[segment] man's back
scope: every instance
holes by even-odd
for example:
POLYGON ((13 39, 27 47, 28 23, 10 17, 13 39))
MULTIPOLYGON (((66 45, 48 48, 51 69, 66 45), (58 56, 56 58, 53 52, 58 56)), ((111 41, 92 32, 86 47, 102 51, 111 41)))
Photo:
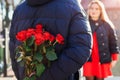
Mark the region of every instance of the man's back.
POLYGON ((49 69, 46 69, 41 78, 38 78, 38 80, 67 80, 69 76, 73 73, 74 73, 85 63, 88 58, 90 54, 91 46, 91 30, 88 23, 86 16, 82 10, 82 8, 77 1, 77 0, 36 0, 26 0, 26 1, 16 8, 14 14, 10 31, 10 49, 11 57, 13 65, 12 66, 18 80, 22 80, 22 79, 24 76, 24 72, 23 68, 18 65, 15 60, 14 61, 15 55, 14 50, 17 45, 20 44, 15 38, 16 33, 24 29, 26 29, 33 26, 34 27, 35 25, 40 23, 44 25, 45 26, 44 29, 49 32, 55 35, 59 33, 63 36, 65 40, 64 45, 57 45, 55 49, 56 52, 58 57, 58 60, 54 61, 49 69))

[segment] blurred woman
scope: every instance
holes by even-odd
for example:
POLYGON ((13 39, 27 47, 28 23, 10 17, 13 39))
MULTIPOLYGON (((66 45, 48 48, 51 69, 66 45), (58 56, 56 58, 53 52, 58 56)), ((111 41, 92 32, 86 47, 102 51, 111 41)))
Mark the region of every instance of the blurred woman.
POLYGON ((89 60, 88 60, 83 67, 83 75, 85 76, 86 80, 104 80, 104 78, 105 78, 112 75, 111 69, 115 64, 118 59, 119 47, 118 49, 117 40, 117 36, 115 31, 115 27, 114 26, 108 17, 106 13, 105 8, 102 2, 98 0, 92 0, 89 5, 88 8, 88 14, 89 20, 91 27, 93 35, 93 43, 92 54, 89 60))

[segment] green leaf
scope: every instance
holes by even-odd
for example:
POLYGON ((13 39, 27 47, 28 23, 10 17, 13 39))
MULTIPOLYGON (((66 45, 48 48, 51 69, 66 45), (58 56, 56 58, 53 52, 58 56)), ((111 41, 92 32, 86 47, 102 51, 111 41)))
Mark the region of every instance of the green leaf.
POLYGON ((53 61, 57 59, 57 56, 55 52, 53 51, 47 51, 46 56, 48 60, 53 61))
POLYGON ((30 77, 26 77, 22 80, 36 80, 36 77, 34 76, 30 77))
POLYGON ((27 61, 32 61, 32 57, 31 56, 27 56, 23 58, 27 61))
POLYGON ((37 64, 36 67, 36 74, 37 76, 41 76, 41 75, 44 71, 45 70, 45 66, 41 63, 42 64, 37 64))
POLYGON ((42 44, 37 46, 38 50, 40 50, 46 45, 42 44))
POLYGON ((20 58, 17 58, 17 62, 18 62, 22 61, 22 57, 18 57, 20 58))
POLYGON ((34 58, 38 60, 40 63, 43 59, 43 57, 40 53, 36 53, 34 56, 34 58))
POLYGON ((17 54, 21 52, 23 52, 24 49, 23 46, 17 46, 15 49, 15 53, 17 54))
POLYGON ((33 65, 37 65, 35 64, 39 63, 35 60, 33 60, 32 63, 33 65))
POLYGON ((28 38, 26 42, 26 45, 31 46, 34 44, 35 37, 33 36, 29 38, 28 38))
POLYGON ((19 62, 23 60, 23 54, 19 52, 16 56, 17 62, 19 62))
POLYGON ((31 50, 32 49, 28 46, 25 47, 26 52, 30 52, 31 50))
POLYGON ((36 80, 36 76, 34 75, 30 77, 30 80, 36 80))
POLYGON ((22 80, 30 80, 30 78, 28 77, 26 77, 22 80))
POLYGON ((52 46, 50 46, 45 49, 48 51, 54 51, 54 47, 52 46))
POLYGON ((18 46, 15 50, 15 52, 17 55, 20 51, 18 46))

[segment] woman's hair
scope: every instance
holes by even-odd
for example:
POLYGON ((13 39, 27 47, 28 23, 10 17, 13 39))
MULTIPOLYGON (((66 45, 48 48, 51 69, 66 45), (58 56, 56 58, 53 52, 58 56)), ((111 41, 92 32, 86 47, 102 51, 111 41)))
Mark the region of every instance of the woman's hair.
POLYGON ((99 0, 93 0, 89 3, 88 8, 88 17, 90 17, 89 12, 89 10, 93 4, 97 4, 100 8, 100 13, 101 11, 100 16, 99 18, 104 21, 109 23, 111 26, 112 27, 114 27, 113 23, 111 22, 108 16, 103 3, 99 0))

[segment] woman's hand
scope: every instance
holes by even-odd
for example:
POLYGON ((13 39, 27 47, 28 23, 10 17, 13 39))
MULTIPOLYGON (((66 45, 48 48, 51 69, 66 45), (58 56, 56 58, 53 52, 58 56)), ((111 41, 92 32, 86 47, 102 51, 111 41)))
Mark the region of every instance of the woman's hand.
POLYGON ((115 67, 115 66, 117 62, 116 60, 115 60, 111 62, 111 66, 112 68, 115 67))

